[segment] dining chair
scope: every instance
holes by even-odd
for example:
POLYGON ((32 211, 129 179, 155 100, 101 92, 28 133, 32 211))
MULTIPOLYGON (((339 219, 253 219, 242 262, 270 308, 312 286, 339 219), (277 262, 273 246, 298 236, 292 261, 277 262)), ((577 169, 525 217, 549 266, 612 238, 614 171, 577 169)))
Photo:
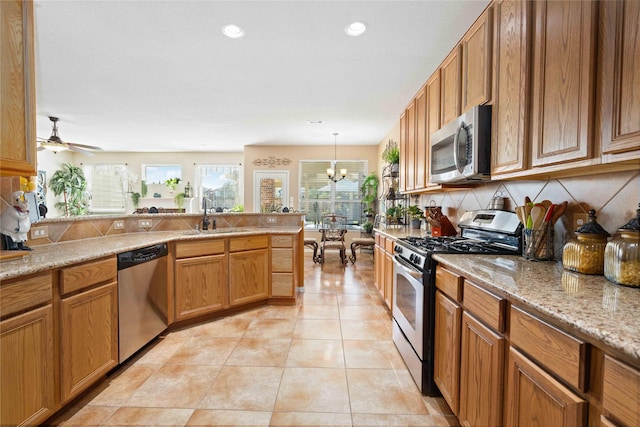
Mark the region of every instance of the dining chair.
POLYGON ((326 250, 339 250, 340 262, 345 267, 348 261, 346 253, 345 238, 347 231, 346 225, 347 217, 333 213, 331 214, 326 214, 322 216, 322 228, 319 230, 321 234, 320 251, 320 264, 324 266, 326 250))

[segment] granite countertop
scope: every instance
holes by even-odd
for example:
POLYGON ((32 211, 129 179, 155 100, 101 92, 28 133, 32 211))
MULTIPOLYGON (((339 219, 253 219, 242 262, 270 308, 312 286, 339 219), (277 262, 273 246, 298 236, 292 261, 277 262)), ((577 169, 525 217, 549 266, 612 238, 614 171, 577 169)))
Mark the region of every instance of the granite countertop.
POLYGON ((588 275, 565 271, 561 262, 542 262, 530 261, 520 256, 468 255, 435 254, 434 259, 459 271, 464 276, 504 295, 515 304, 521 302, 523 306, 528 306, 568 327, 628 356, 640 366, 640 289, 618 285, 610 282, 602 276, 588 275))
POLYGON ((198 232, 194 230, 184 230, 130 233, 45 245, 34 246, 32 251, 23 258, 9 261, 5 261, 0 264, 0 281, 62 267, 153 245, 173 241, 234 237, 261 234, 288 234, 300 232, 300 227, 296 226, 268 227, 249 227, 223 228, 206 232, 198 232))

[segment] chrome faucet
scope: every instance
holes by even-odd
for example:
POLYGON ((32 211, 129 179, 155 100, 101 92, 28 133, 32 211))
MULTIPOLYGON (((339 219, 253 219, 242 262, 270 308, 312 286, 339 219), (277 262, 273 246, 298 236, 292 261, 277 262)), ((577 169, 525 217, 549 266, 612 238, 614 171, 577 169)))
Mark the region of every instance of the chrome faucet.
MULTIPOLYGON (((203 197, 202 204, 202 205, 204 212, 202 224, 202 230, 204 231, 208 230, 208 227, 210 223, 209 218, 207 214, 207 201, 205 197, 203 197)), ((215 228, 215 219, 214 221, 214 230, 215 228)))

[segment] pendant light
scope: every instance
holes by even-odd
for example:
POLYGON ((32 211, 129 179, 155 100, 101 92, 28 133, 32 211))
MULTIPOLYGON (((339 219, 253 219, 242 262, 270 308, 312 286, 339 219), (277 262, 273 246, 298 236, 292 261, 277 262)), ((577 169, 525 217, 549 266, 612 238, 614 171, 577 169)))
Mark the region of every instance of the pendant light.
MULTIPOLYGON (((340 179, 336 179, 334 169, 328 167, 327 172, 328 179, 335 183, 342 180, 346 177, 347 173, 347 169, 345 168, 340 169, 340 173, 341 177, 340 179)), ((334 134, 333 132, 334 138, 334 164, 337 164, 337 155, 336 157, 337 149, 337 138, 338 134, 336 131, 334 134)))

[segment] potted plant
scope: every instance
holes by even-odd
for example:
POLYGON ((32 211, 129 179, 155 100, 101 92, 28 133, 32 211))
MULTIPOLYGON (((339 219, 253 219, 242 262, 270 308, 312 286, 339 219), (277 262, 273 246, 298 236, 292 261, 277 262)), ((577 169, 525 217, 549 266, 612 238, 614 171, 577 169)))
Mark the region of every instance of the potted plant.
POLYGON ((175 190, 177 185, 180 183, 181 179, 176 177, 172 178, 170 178, 165 181, 165 185, 172 191, 174 191, 175 190))
POLYGON ((58 170, 54 173, 49 181, 49 188, 53 191, 55 196, 63 195, 63 202, 57 202, 55 206, 67 216, 75 216, 87 214, 89 196, 87 189, 87 182, 82 169, 71 164, 67 163, 62 165, 62 169, 58 170))
POLYGON ((372 233, 374 225, 372 222, 368 221, 362 225, 362 230, 366 237, 370 237, 372 233))
POLYGON ((367 204, 367 208, 364 210, 366 218, 371 218, 375 213, 375 202, 377 199, 379 183, 379 179, 376 173, 372 172, 365 178, 361 186, 362 198, 363 203, 367 204))
POLYGON ((396 142, 389 140, 387 145, 382 154, 382 160, 386 162, 390 167, 392 173, 397 173, 399 170, 400 155, 400 151, 398 146, 396 142))
POLYGON ((411 228, 415 229, 419 229, 421 224, 421 221, 423 217, 423 211, 416 205, 410 205, 407 209, 407 213, 409 216, 411 220, 411 228))

